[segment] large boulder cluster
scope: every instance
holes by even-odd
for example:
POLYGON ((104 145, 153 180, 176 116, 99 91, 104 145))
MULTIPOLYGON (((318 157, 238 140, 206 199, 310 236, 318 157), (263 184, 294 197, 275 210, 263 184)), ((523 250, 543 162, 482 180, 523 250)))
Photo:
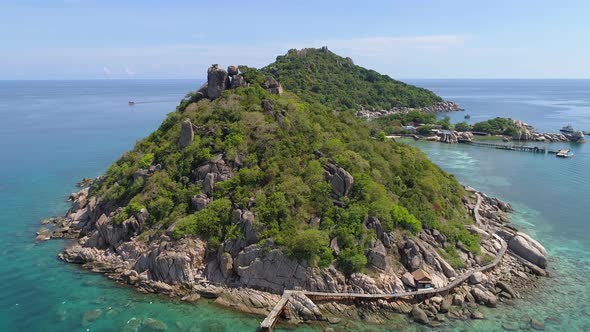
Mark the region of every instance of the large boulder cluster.
POLYGON ((196 93, 196 99, 208 98, 208 99, 212 100, 220 97, 224 90, 229 89, 233 89, 247 86, 248 84, 240 73, 238 66, 232 65, 228 66, 227 70, 220 68, 218 64, 214 64, 208 68, 207 75, 207 81, 196 93))

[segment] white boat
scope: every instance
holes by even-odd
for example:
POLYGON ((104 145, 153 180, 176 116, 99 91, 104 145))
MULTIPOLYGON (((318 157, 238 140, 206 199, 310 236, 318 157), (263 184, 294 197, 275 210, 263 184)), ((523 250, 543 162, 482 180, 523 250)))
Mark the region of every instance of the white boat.
POLYGON ((574 153, 570 152, 570 150, 568 149, 561 149, 556 153, 556 157, 565 158, 570 158, 574 156, 574 153))
POLYGON ((560 128, 560 132, 568 134, 573 134, 575 131, 573 127, 569 124, 566 126, 564 126, 561 130, 560 128))

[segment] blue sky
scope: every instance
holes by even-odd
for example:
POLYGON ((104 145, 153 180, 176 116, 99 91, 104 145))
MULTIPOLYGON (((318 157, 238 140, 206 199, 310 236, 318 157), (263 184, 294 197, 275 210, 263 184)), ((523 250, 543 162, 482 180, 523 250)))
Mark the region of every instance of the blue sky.
POLYGON ((0 79, 85 79, 108 78, 202 78, 210 63, 263 66, 291 48, 327 46, 340 55, 352 57, 357 64, 377 70, 396 78, 590 78, 590 1, 510 1, 438 0, 374 1, 304 1, 184 1, 38 0, 0 1, 0 79))

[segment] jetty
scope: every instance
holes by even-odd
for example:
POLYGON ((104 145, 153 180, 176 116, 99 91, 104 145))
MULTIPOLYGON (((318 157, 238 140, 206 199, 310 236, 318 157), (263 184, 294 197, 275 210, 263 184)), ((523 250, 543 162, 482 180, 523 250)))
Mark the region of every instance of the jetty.
POLYGON ((534 146, 534 147, 522 145, 512 145, 492 143, 479 142, 462 139, 459 139, 457 142, 470 145, 479 146, 498 149, 503 150, 516 151, 536 153, 540 153, 544 154, 547 152, 546 148, 534 146))

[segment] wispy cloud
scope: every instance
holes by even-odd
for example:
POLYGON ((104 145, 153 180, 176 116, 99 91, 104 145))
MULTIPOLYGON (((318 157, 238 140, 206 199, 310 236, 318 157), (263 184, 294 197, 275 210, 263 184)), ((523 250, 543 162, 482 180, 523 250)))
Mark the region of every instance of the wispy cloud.
POLYGON ((111 76, 112 75, 112 71, 109 67, 105 66, 103 67, 103 71, 107 76, 111 76))

